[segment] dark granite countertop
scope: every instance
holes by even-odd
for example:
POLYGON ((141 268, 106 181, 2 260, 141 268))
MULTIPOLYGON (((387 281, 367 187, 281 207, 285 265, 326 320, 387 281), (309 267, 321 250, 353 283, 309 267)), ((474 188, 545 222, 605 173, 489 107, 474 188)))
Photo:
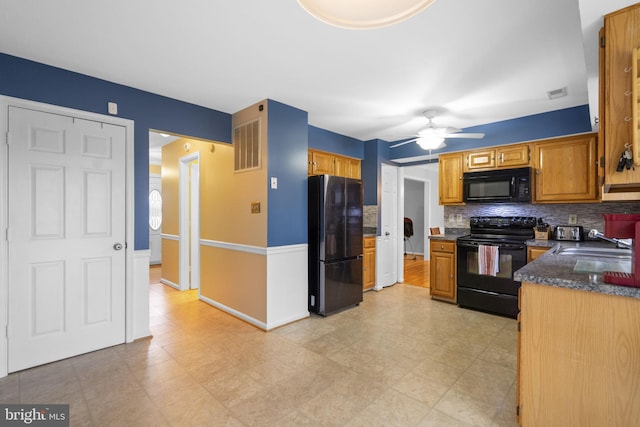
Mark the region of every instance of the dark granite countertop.
POLYGON ((458 238, 468 234, 469 233, 465 233, 453 232, 445 231, 445 233, 444 234, 436 235, 432 235, 428 236, 430 240, 441 240, 456 241, 458 238))
MULTIPOLYGON (((604 284, 603 275, 599 273, 578 272, 573 269, 580 256, 568 255, 558 255, 554 254, 555 249, 551 249, 530 263, 515 272, 514 279, 519 281, 593 292, 636 298, 640 298, 640 288, 617 285, 604 284)), ((581 242, 557 241, 547 241, 553 243, 552 247, 561 246, 589 246, 614 247, 610 244, 590 241, 581 242)), ((543 246, 536 244, 531 244, 528 240, 527 244, 531 246, 543 246)), ((537 243, 542 241, 534 241, 537 243)))

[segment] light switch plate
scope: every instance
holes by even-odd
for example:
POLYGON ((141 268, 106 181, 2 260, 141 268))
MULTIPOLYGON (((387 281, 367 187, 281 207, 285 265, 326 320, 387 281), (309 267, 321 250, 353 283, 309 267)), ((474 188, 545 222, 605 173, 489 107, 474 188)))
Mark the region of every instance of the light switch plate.
POLYGON ((251 212, 252 214, 256 214, 260 213, 260 202, 258 201, 253 201, 255 202, 251 202, 251 212))
POLYGON ((278 181, 277 177, 271 177, 271 189, 277 189, 278 185, 278 181))
POLYGON ((112 102, 108 102, 108 113, 112 115, 117 115, 118 113, 118 107, 117 103, 112 102))
POLYGON ((576 225, 577 223, 577 215, 574 214, 570 214, 568 218, 568 224, 571 225, 576 225))

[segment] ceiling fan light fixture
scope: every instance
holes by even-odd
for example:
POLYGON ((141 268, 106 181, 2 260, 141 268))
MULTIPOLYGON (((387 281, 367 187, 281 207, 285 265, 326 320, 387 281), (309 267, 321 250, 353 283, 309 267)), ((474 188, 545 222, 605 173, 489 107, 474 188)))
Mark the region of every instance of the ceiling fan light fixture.
POLYGON ((416 15, 432 4, 436 0, 380 0, 373 2, 369 0, 298 0, 300 6, 317 19, 331 25, 347 29, 375 29, 399 23, 416 15))
POLYGON ((424 150, 431 150, 439 148, 443 145, 444 138, 436 135, 429 136, 422 136, 416 139, 416 143, 424 150))

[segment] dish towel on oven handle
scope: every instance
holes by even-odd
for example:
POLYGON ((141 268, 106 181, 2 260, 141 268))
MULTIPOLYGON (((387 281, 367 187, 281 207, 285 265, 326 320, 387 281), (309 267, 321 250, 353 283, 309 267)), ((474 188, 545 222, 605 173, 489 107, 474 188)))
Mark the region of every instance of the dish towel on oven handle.
POLYGON ((496 276, 499 271, 499 250, 498 246, 486 245, 478 245, 478 273, 484 275, 496 276))

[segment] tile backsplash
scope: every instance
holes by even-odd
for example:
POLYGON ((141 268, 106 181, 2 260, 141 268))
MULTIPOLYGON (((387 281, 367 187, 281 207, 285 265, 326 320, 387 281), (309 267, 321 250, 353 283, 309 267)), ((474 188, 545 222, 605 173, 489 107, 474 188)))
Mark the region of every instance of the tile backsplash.
POLYGON ((378 222, 378 205, 363 205, 363 226, 367 228, 377 228, 378 222))
POLYGON ((566 204, 470 204, 463 206, 444 206, 444 220, 445 228, 469 228, 469 218, 473 216, 531 216, 541 218, 552 226, 561 225, 567 225, 569 221, 569 215, 577 215, 577 225, 581 225, 586 231, 595 228, 602 231, 604 226, 603 214, 620 214, 627 213, 640 214, 640 202, 618 202, 612 203, 566 204))

